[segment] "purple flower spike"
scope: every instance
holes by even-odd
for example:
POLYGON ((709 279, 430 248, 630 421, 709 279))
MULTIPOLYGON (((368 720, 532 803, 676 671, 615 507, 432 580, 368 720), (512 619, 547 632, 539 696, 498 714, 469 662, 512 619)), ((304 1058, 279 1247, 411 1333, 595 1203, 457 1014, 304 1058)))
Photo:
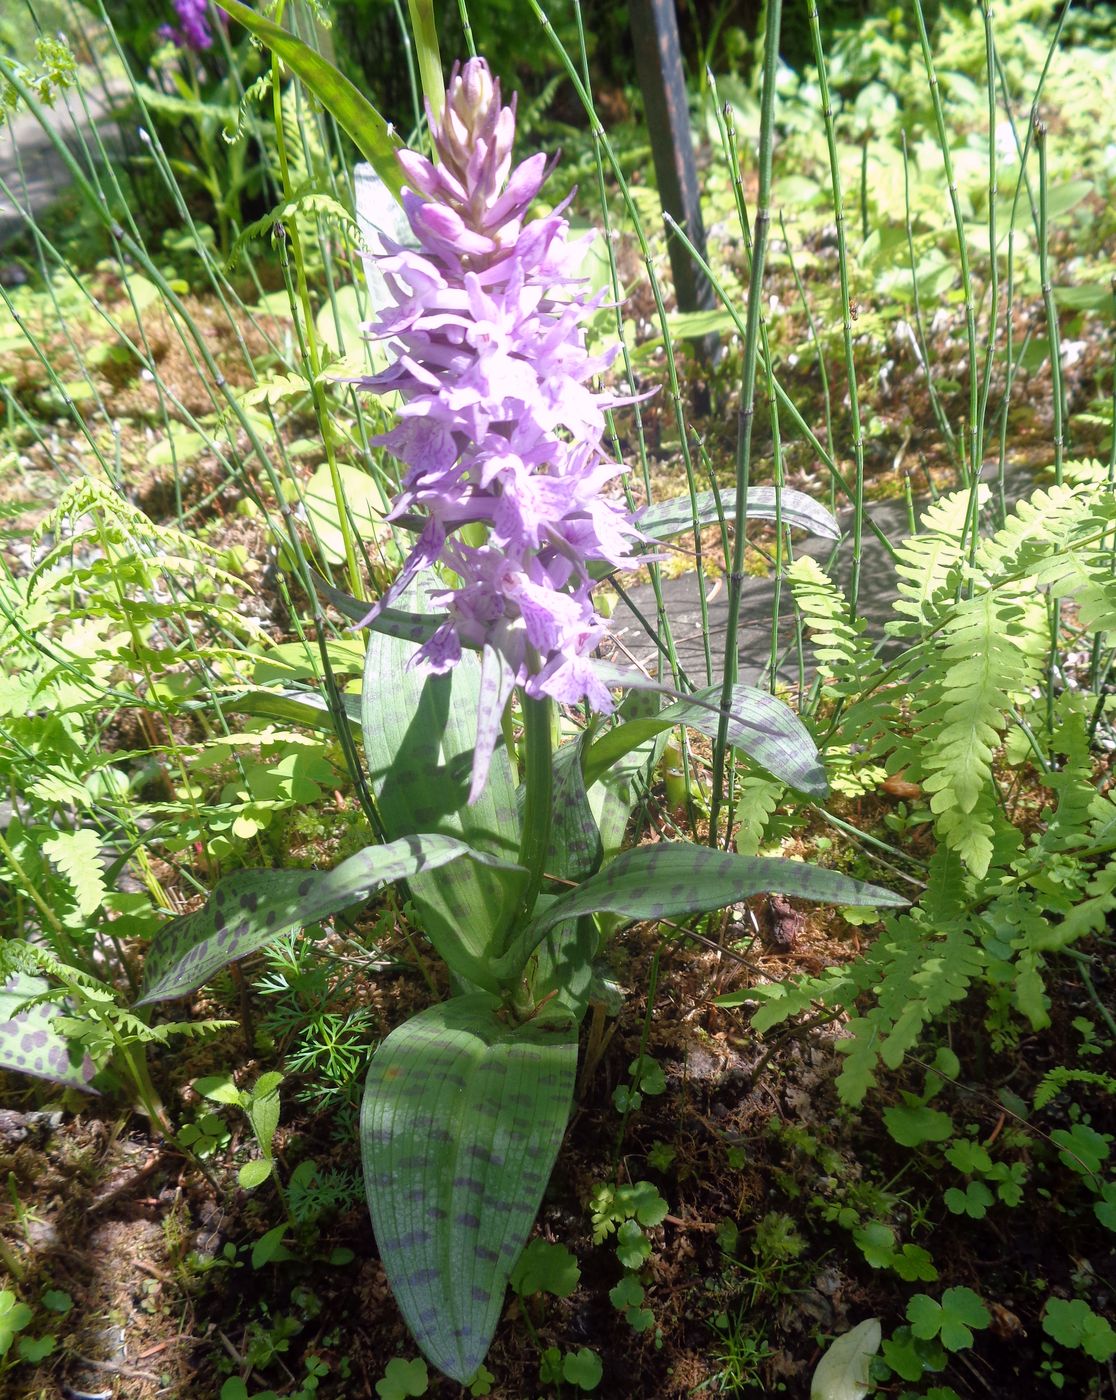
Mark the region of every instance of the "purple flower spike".
POLYGON ((632 545, 643 538, 624 509, 602 498, 602 488, 623 469, 608 459, 601 444, 607 409, 626 400, 591 390, 588 382, 612 361, 587 354, 583 324, 601 302, 577 290, 585 240, 570 244, 561 210, 527 224, 528 209, 548 174, 547 157, 536 154, 512 170, 516 104, 501 107, 500 87, 482 58, 453 67, 442 119, 430 123, 438 164, 411 150, 398 156, 409 187, 403 203, 418 249, 389 245, 379 264, 394 303, 368 328, 395 356, 388 370, 356 381, 362 388, 402 396, 397 426, 377 440, 407 466, 392 516, 422 507, 429 520, 396 585, 366 618, 368 622, 418 570, 442 561, 461 581, 435 596, 448 618, 414 660, 427 673, 442 674, 458 662, 464 645, 483 652, 485 677, 470 801, 484 788, 501 708, 515 683, 532 696, 609 711, 613 701, 588 659, 607 631, 591 600, 590 562, 631 566, 632 545), (488 527, 485 544, 466 543, 454 532, 476 522, 488 527))

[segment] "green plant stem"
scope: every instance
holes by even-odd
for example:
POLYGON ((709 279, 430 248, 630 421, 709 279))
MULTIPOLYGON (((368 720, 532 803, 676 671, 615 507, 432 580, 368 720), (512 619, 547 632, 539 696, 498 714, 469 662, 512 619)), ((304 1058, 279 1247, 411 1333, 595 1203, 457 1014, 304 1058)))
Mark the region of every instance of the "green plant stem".
POLYGON ((728 752, 728 719, 739 668, 738 651, 739 615, 743 586, 747 520, 747 493, 750 480, 755 391, 762 307, 763 280, 770 216, 776 85, 779 63, 779 38, 783 0, 770 0, 767 6, 760 127, 757 205, 754 227, 740 398, 736 467, 736 507, 732 558, 728 582, 728 613, 723 666, 722 713, 714 748, 714 764, 709 837, 711 845, 717 845, 720 810, 724 796, 726 759, 728 752))
MULTIPOLYGON (((648 1047, 662 954, 662 944, 655 949, 648 976, 648 985, 645 1010, 638 1051, 638 1059, 641 1064, 648 1047)), ((631 1110, 630 1095, 621 1118, 612 1155, 611 1172, 615 1176, 619 1164, 621 1151, 631 1110)), ((781 0, 773 0, 777 5, 781 0)))
POLYGON ((810 0, 808 14, 815 64, 818 75, 830 171, 831 199, 837 234, 843 344, 852 434, 854 473, 852 553, 849 589, 849 621, 854 621, 857 615, 859 594, 865 512, 864 507, 864 468, 863 433, 860 416, 858 387, 852 335, 852 310, 850 298, 846 220, 832 105, 817 5, 810 0))
POLYGON ((4 1238, 0 1235, 0 1266, 16 1283, 22 1283, 25 1279, 27 1270, 23 1262, 4 1238))
POLYGON ((511 935, 531 917, 542 883, 549 846, 552 817, 553 763, 552 713, 553 705, 550 700, 535 700, 520 692, 524 724, 524 741, 522 751, 522 769, 524 785, 522 832, 518 860, 528 873, 516 916, 508 927, 511 935))
MULTIPOLYGON (((363 600, 365 596, 362 576, 358 564, 352 529, 335 452, 331 422, 321 377, 321 364, 296 213, 285 226, 290 241, 295 269, 298 300, 301 310, 300 340, 304 339, 304 345, 310 372, 313 401, 323 440, 343 544, 349 587, 354 597, 363 600)), ((280 88, 280 60, 276 53, 272 51, 272 97, 277 148, 284 199, 290 202, 293 194, 286 148, 280 88)), ((281 24, 285 0, 280 0, 274 22, 281 24)), ((297 326, 299 316, 293 315, 297 326)))
POLYGON ((175 1136, 160 1097, 151 1079, 143 1046, 135 1043, 125 1043, 117 1040, 116 1049, 121 1061, 125 1065, 140 1104, 152 1123, 170 1140, 175 1136))
POLYGON ((476 45, 466 0, 458 0, 459 16, 463 33, 466 52, 469 57, 474 57, 476 53, 476 45))
POLYGON ((1111 1035, 1116 1039, 1116 1018, 1100 996, 1091 975, 1088 956, 1076 949, 1066 949, 1068 956, 1076 963, 1083 982, 1092 1002, 1111 1035))
POLYGON ((440 123, 445 102, 445 91, 433 4, 431 0, 407 0, 409 13, 417 51, 418 66, 425 98, 435 123, 440 123))
POLYGON ((934 416, 943 440, 959 469, 963 471, 963 462, 953 429, 943 406, 934 378, 922 307, 910 201, 910 167, 907 134, 905 130, 900 133, 903 160, 905 228, 912 283, 912 304, 918 354, 934 416))
POLYGON ((1064 448, 1065 399, 1061 360, 1059 326, 1049 263, 1048 179, 1047 160, 1048 132, 1046 123, 1035 118, 1034 132, 1039 161, 1039 246, 1040 278, 1048 334, 1052 392, 1054 462, 1055 482, 1060 486, 1063 476, 1064 448))
POLYGON ((0 830, 0 854, 4 857, 23 889, 29 896, 50 928, 57 940, 65 956, 72 965, 80 965, 76 950, 62 924, 18 858, 6 839, 4 833, 0 830))

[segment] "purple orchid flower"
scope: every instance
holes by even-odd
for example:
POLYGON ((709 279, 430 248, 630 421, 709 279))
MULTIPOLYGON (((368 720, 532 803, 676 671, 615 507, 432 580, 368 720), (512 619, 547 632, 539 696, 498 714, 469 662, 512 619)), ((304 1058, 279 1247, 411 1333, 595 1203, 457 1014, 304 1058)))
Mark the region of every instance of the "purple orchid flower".
POLYGON ((179 20, 179 27, 164 25, 158 31, 159 37, 196 52, 205 52, 213 46, 213 36, 209 26, 207 0, 174 0, 174 7, 179 20))
MULTIPOLYGON (((366 329, 395 355, 388 370, 356 381, 363 388, 402 397, 396 426, 376 440, 407 466, 389 520, 422 507, 428 522, 395 584, 364 621, 366 625, 423 569, 445 562, 462 582, 436 596, 447 620, 414 659, 429 674, 443 674, 459 661, 463 645, 479 648, 510 684, 520 684, 528 695, 610 711, 614 701, 588 661, 608 629, 592 605, 590 562, 632 567, 631 547, 642 538, 625 509, 601 496, 604 487, 625 469, 608 459, 602 445, 606 409, 630 400, 591 390, 589 381, 609 366, 615 352, 594 358, 586 351, 583 324, 602 301, 577 290, 586 240, 570 243, 562 209, 528 223, 527 211, 550 171, 543 153, 512 167, 516 104, 501 106, 500 87, 482 58, 454 66, 441 121, 429 120, 439 164, 410 149, 398 153, 409 187, 402 200, 418 249, 387 242, 378 262, 394 304, 366 329), (488 527, 484 545, 467 544, 454 532, 476 521, 488 527)), ((484 789, 490 748, 478 739, 470 802, 484 789)))

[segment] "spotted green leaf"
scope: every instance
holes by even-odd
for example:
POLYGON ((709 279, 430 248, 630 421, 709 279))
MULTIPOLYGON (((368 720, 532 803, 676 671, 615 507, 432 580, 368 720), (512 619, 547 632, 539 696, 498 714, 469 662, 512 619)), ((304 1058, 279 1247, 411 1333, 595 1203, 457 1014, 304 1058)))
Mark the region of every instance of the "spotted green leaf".
POLYGON ((236 0, 231 0, 223 9, 276 54, 311 90, 349 135, 386 184, 398 198, 403 185, 403 173, 395 157, 396 146, 387 123, 350 80, 320 54, 286 30, 236 0))
MULTIPOLYGON (((587 785, 588 801, 599 828, 602 846, 602 864, 618 854, 623 846, 631 814, 641 790, 646 788, 667 744, 669 732, 664 729, 627 752, 612 764, 597 781, 587 785)), ((653 717, 659 712, 660 702, 657 693, 633 688, 624 698, 616 713, 620 721, 653 717)))
MULTIPOLYGON (((840 529, 833 515, 823 506, 804 493, 785 487, 781 494, 781 517, 784 524, 805 530, 818 537, 836 540, 840 538, 840 529)), ((682 496, 648 506, 634 518, 637 527, 652 539, 664 540, 693 528, 694 512, 689 496, 682 496)), ((720 506, 713 491, 696 494, 696 513, 699 526, 718 524, 722 516, 731 520, 735 513, 736 491, 729 489, 720 493, 720 506)), ((747 513, 752 519, 776 520, 776 493, 774 487, 751 487, 747 493, 747 513)))
MULTIPOLYGON (((822 797, 829 789, 813 738, 790 708, 776 697, 748 686, 739 685, 733 688, 727 734, 731 746, 742 750, 774 776, 801 791, 822 797)), ((682 723, 708 736, 716 737, 720 721, 721 687, 712 687, 688 696, 650 716, 629 720, 610 729, 589 749, 584 765, 587 786, 591 786, 623 755, 655 735, 682 723)))
MULTIPOLYGON (((389 840, 418 833, 438 833, 456 838, 503 861, 514 861, 518 852, 520 828, 512 767, 504 743, 491 734, 484 742, 491 743, 488 781, 476 801, 468 804, 482 688, 482 664, 475 654, 466 654, 448 675, 423 677, 411 666, 415 645, 377 632, 369 640, 361 698, 365 755, 377 807, 389 840)), ((433 878, 410 878, 409 887, 422 927, 450 968, 480 986, 494 987, 491 981, 466 970, 481 964, 499 945, 521 889, 519 878, 509 870, 461 863, 433 878)), ((404 601, 424 605, 429 585, 420 579, 404 594, 404 601)))
MULTIPOLYGON (((165 923, 154 938, 147 956, 139 1005, 170 999, 192 991, 225 966, 281 936, 367 900, 380 885, 437 868, 465 857, 483 863, 494 863, 492 858, 447 835, 409 836, 383 845, 368 846, 329 871, 295 870, 241 870, 221 880, 203 908, 165 923)), ((481 977, 486 969, 468 962, 469 971, 481 977)))
MULTIPOLYGON (((336 727, 328 696, 322 691, 292 688, 280 689, 261 687, 224 699, 222 705, 225 711, 278 721, 285 724, 298 724, 308 728, 334 732, 336 727)), ((350 730, 356 740, 361 740, 359 697, 342 693, 341 698, 350 730)))
POLYGON ((75 1060, 65 1039, 52 1028, 52 1021, 60 1009, 52 1002, 26 1007, 28 1000, 46 992, 49 986, 45 980, 21 973, 11 975, 0 990, 0 1068, 15 1070, 65 1086, 93 1093, 89 1083, 97 1070, 87 1054, 75 1060))
POLYGON ((402 1314, 425 1355, 448 1376, 466 1384, 485 1357, 502 1310, 506 1285, 533 1222, 565 1129, 571 1103, 577 1059, 577 1034, 572 1019, 510 1025, 500 1018, 498 999, 476 992, 430 1008, 394 1031, 378 1048, 367 1075, 360 1127, 366 1191, 382 1262, 402 1314))
POLYGON ((816 901, 877 907, 906 905, 909 901, 895 893, 826 869, 780 858, 746 857, 681 842, 641 846, 623 853, 576 889, 558 898, 525 928, 496 967, 500 976, 513 979, 547 931, 563 920, 601 911, 641 920, 667 919, 713 910, 763 892, 783 894, 816 901))
POLYGON ((311 571, 316 591, 352 622, 366 625, 374 634, 382 634, 419 645, 431 638, 443 619, 435 615, 415 613, 391 607, 383 608, 372 621, 365 623, 372 607, 371 603, 359 600, 330 584, 320 575, 311 571))

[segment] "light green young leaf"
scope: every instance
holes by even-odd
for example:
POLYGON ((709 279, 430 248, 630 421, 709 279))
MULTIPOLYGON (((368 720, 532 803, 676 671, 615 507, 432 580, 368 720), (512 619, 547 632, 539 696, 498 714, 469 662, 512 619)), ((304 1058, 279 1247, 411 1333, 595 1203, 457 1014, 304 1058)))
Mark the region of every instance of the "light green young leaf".
POLYGON ((869 1374, 869 1364, 880 1348, 882 1331, 879 1319, 870 1317, 833 1341, 818 1364, 811 1381, 810 1400, 863 1400, 872 1386, 869 1374))
MULTIPOLYGON (((516 859, 520 834, 514 776, 508 752, 501 742, 492 755, 487 786, 476 802, 467 804, 482 683, 482 665, 471 653, 445 676, 419 676, 411 665, 415 644, 375 632, 369 639, 362 696, 365 755, 380 817, 390 839, 421 832, 437 832, 496 858, 484 869, 462 862, 454 870, 409 878, 409 889, 427 936, 450 966, 479 986, 495 988, 487 961, 499 947, 522 887, 519 869, 498 865, 516 859)), ((419 580, 400 598, 402 606, 423 609, 436 583, 419 580)))
POLYGON ((250 1161, 241 1166, 238 1172, 238 1183, 244 1190, 252 1190, 257 1188, 270 1178, 274 1163, 269 1159, 259 1158, 250 1161))

